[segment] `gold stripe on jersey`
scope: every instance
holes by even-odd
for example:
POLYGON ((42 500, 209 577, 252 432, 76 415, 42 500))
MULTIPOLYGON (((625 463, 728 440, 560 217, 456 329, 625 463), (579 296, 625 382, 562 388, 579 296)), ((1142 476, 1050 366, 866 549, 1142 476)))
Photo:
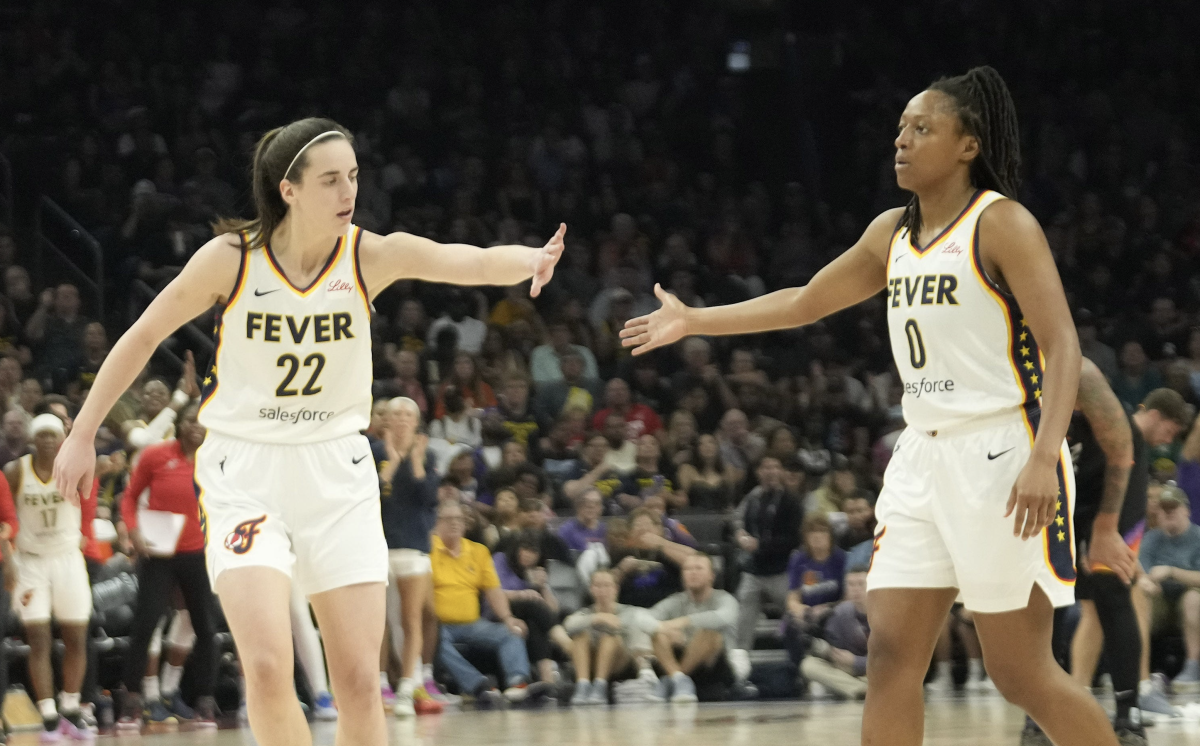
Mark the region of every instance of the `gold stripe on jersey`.
POLYGON ((369 319, 371 315, 372 308, 366 284, 361 271, 360 252, 360 245, 363 233, 363 228, 356 226, 352 252, 354 274, 358 290, 363 300, 369 319))
POLYGON ((307 297, 318 287, 336 264, 341 254, 345 240, 345 236, 339 236, 335 245, 322 269, 309 285, 302 289, 294 285, 279 266, 268 243, 264 243, 263 250, 269 267, 276 276, 283 282, 284 286, 302 297, 307 297))
POLYGON ((913 236, 910 231, 906 233, 905 242, 913 254, 918 258, 926 256, 946 238, 954 232, 959 226, 973 211, 982 196, 988 191, 981 189, 976 191, 960 214, 929 243, 923 248, 919 248, 915 245, 913 236))
POLYGON ((248 273, 248 255, 250 242, 249 235, 246 231, 242 231, 240 235, 242 243, 239 268, 234 287, 223 306, 218 313, 214 325, 214 336, 215 346, 212 360, 208 370, 202 381, 200 406, 197 412, 197 417, 211 400, 219 385, 218 363, 219 363, 225 316, 240 297, 243 291, 248 273))

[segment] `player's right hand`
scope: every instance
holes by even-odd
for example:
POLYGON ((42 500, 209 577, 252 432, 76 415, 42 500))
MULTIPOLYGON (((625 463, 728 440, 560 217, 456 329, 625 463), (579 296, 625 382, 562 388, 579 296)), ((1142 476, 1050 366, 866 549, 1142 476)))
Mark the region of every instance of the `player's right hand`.
POLYGON ((1114 530, 1096 532, 1088 549, 1087 561, 1089 565, 1093 567, 1101 565, 1111 570, 1127 585, 1135 578, 1137 566, 1137 556, 1125 542, 1118 532, 1114 530))
POLYGON ((73 505, 79 506, 82 499, 91 493, 96 465, 96 455, 93 436, 85 435, 82 430, 74 429, 64 441, 55 458, 53 475, 58 492, 73 505))
POLYGON ((659 309, 647 315, 626 321, 625 327, 620 333, 623 347, 635 347, 631 354, 638 356, 659 347, 674 343, 688 334, 686 319, 687 308, 677 297, 663 289, 660 284, 655 283, 655 294, 663 304, 659 309))

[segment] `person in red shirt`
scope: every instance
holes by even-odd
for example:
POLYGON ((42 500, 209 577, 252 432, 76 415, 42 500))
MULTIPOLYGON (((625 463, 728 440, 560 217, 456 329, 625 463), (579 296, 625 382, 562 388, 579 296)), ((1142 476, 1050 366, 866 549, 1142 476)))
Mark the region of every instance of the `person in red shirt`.
MULTIPOLYGON (((190 405, 181 411, 176 427, 177 438, 144 448, 124 493, 121 512, 137 557, 139 590, 133 625, 132 637, 123 677, 127 692, 139 692, 147 663, 148 647, 157 623, 170 611, 173 587, 178 583, 196 635, 193 663, 197 696, 194 706, 200 724, 215 727, 215 706, 212 695, 215 686, 216 664, 211 592, 206 569, 202 521, 194 484, 194 457, 207 432, 197 421, 197 405, 190 405), (183 515, 183 526, 173 546, 152 543, 139 524, 138 498, 149 487, 148 510, 183 515)), ((176 702, 165 703, 173 712, 180 712, 176 702)), ((154 537, 161 542, 170 535, 154 537)))
MULTIPOLYGON (((0 586, 0 641, 7 636, 8 630, 6 629, 11 607, 11 594, 16 587, 18 578, 13 560, 11 543, 17 523, 15 505, 7 479, 0 478, 0 553, 2 553, 2 566, 3 582, 0 586)), ((0 710, 3 709, 4 699, 8 686, 8 664, 5 645, 0 645, 0 710)))
POLYGON ((614 378, 606 386, 605 395, 606 407, 595 414, 592 424, 594 430, 603 431, 605 421, 610 414, 615 413, 624 416, 628 429, 625 439, 635 441, 643 434, 655 435, 662 427, 661 419, 651 408, 643 404, 633 402, 629 385, 624 379, 614 378))

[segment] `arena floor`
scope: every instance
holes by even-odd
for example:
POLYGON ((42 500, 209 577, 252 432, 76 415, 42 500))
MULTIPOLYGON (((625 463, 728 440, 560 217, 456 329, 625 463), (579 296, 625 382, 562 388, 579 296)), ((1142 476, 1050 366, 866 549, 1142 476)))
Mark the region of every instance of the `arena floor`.
MULTIPOLYGON (((801 745, 830 746, 858 746, 861 704, 785 702, 773 703, 715 705, 519 709, 487 711, 453 710, 442 715, 390 723, 390 743, 423 746, 745 746, 801 745)), ((926 745, 1017 746, 1023 716, 996 696, 974 697, 935 697, 927 705, 926 745)), ((101 737, 100 743, 137 743, 149 746, 245 745, 254 743, 247 729, 231 729, 214 732, 167 732, 115 739, 101 737)), ((1177 746, 1200 743, 1200 718, 1158 725, 1149 730, 1151 746, 1177 746)), ((316 746, 333 746, 335 730, 334 724, 314 725, 316 746)), ((38 744, 37 734, 19 734, 10 739, 13 744, 38 744)))

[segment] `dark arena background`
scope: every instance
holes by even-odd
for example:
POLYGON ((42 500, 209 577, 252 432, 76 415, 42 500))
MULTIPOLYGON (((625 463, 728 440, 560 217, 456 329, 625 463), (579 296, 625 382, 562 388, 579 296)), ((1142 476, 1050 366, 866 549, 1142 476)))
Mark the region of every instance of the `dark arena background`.
MULTIPOLYGON (((503 649, 459 644, 466 665, 493 679, 471 692, 437 651, 410 700, 400 690, 401 604, 393 597, 379 685, 391 744, 597 746, 611 744, 858 745, 866 682, 865 574, 877 529, 874 508, 904 418, 882 294, 810 326, 758 335, 695 337, 635 359, 617 336, 627 320, 656 310, 655 282, 692 309, 734 303, 805 283, 857 240, 876 215, 909 202, 894 173, 898 121, 908 101, 935 80, 989 64, 1005 78, 1018 112, 1021 155, 1019 200, 1040 222, 1060 274, 1081 347, 1131 414, 1153 389, 1172 388, 1188 405, 1186 427, 1149 453, 1145 547, 1160 540, 1173 546, 1152 616, 1141 715, 1151 745, 1200 744, 1200 527, 1167 516, 1200 512, 1200 289, 1200 7, 1191 1, 1037 0, 792 1, 335 0, 11 0, 0 4, 0 454, 11 476, 36 445, 31 418, 48 411, 71 426, 112 346, 212 235, 216 219, 252 216, 251 156, 262 133, 306 116, 330 117, 353 133, 359 171, 353 224, 377 234, 409 233, 445 244, 542 246, 564 222, 566 249, 549 285, 531 300, 528 285, 461 287, 401 279, 374 298, 370 328, 373 365, 371 438, 384 469, 398 422, 387 401, 408 396, 420 411, 438 502, 462 506, 466 538, 492 551, 501 586, 528 629, 516 638, 529 658, 525 688, 507 686, 503 649), (591 606, 591 571, 612 566, 627 613, 668 625, 629 657, 589 651, 577 612, 591 606), (706 638, 655 604, 692 588, 690 557, 711 557, 713 597, 726 600, 706 638), (594 677, 608 655, 609 687, 579 676, 580 646, 594 677), (698 643, 664 666, 661 645, 698 643)), ((245 718, 243 659, 203 575, 189 578, 215 620, 212 728, 194 647, 164 597, 162 646, 143 679, 143 723, 116 735, 140 594, 138 565, 155 560, 131 522, 137 451, 170 435, 212 368, 217 306, 166 339, 99 429, 96 516, 83 532, 93 597, 81 715, 100 735, 155 744, 254 742, 245 718)), ((971 615, 956 607, 931 660, 925 690, 927 744, 1041 744, 986 675, 971 615)), ((56 687, 76 649, 29 633, 16 610, 25 600, 11 585, 0 600, 6 728, 11 744, 47 739, 31 672, 49 648, 56 687)), ((334 744, 337 710, 312 618, 302 600, 296 619, 296 691, 318 744, 334 744)), ((1080 607, 1059 611, 1055 654, 1068 669, 1080 607)), ((1115 705, 1105 654, 1091 686, 1110 715, 1115 705)), ((13 538, 16 517, 0 515, 2 542, 13 538)), ((410 482, 383 481, 383 494, 417 488, 410 482)))

